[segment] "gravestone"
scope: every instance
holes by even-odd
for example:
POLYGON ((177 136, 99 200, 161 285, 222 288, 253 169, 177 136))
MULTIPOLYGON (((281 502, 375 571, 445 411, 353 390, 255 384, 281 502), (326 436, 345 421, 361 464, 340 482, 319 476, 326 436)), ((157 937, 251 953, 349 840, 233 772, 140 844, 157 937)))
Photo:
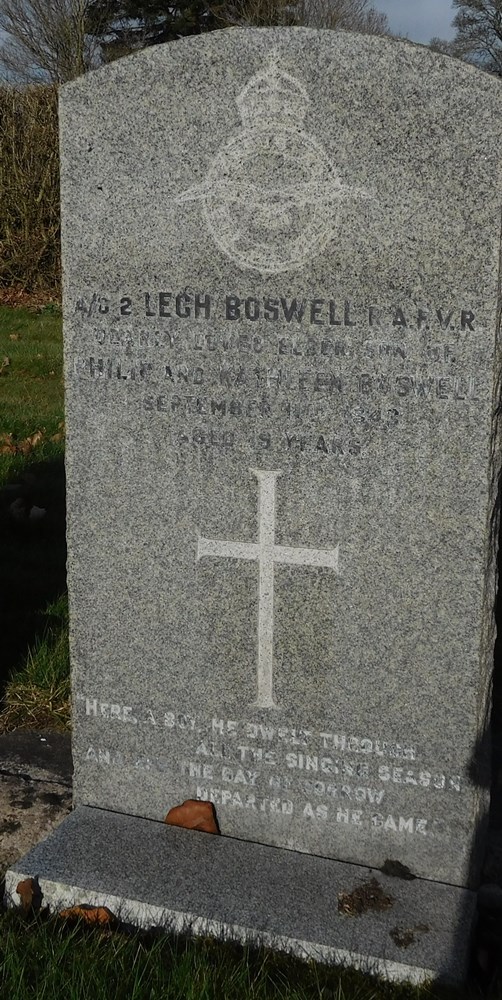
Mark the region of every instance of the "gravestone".
POLYGON ((303 29, 246 30, 213 33, 142 52, 63 87, 61 100, 63 237, 68 448, 68 529, 73 671, 74 814, 49 841, 7 876, 11 893, 19 875, 42 871, 48 899, 113 899, 139 922, 189 919, 206 932, 240 935, 403 977, 462 976, 488 807, 487 720, 493 659, 500 354, 498 331, 501 85, 471 67, 401 41, 303 29), (221 875, 186 901, 155 889, 153 852, 165 871, 184 856, 191 879, 195 862, 221 875), (159 826, 169 808, 190 797, 214 802, 222 839, 159 826), (369 870, 392 904, 356 918, 342 902, 369 870), (378 872, 388 861, 416 878, 403 881, 378 872), (110 881, 126 867, 137 872, 126 888, 110 881), (305 923, 288 920, 302 893, 305 923), (84 828, 97 845, 81 855, 84 828))

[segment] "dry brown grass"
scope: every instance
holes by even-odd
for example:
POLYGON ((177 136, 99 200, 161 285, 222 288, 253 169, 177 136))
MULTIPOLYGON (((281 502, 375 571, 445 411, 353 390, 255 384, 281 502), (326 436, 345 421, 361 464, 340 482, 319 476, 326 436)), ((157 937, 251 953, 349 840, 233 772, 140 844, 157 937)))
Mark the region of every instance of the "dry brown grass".
POLYGON ((68 638, 68 614, 66 597, 62 596, 59 600, 50 605, 45 612, 48 623, 43 634, 29 651, 23 668, 15 673, 7 684, 0 711, 0 733, 17 729, 56 729, 62 731, 70 729, 71 713, 68 638))
POLYGON ((58 142, 57 87, 40 85, 20 88, 0 86, 0 289, 16 289, 31 293, 41 293, 52 300, 59 295, 60 268, 59 157, 58 142))
POLYGON ((64 685, 54 686, 50 688, 44 688, 33 685, 12 682, 8 686, 3 702, 3 708, 0 714, 0 732, 11 732, 15 730, 42 730, 47 729, 61 731, 69 731, 71 727, 71 706, 64 685))

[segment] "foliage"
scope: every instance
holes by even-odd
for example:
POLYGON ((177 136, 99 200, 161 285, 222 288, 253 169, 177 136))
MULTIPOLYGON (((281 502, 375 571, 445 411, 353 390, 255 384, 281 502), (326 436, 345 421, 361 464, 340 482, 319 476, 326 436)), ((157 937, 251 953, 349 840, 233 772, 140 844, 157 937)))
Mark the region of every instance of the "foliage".
POLYGON ((502 0, 452 0, 452 6, 458 10, 452 23, 457 32, 451 42, 438 38, 431 39, 430 46, 433 50, 467 61, 497 76, 502 77, 502 0))
POLYGON ((57 918, 22 918, 13 912, 0 916, 0 995, 11 1000, 84 1000, 88 998, 95 1000, 430 1000, 441 995, 438 991, 383 982, 356 972, 303 962, 262 949, 241 948, 208 940, 194 941, 156 933, 127 935, 123 933, 88 929, 81 924, 69 925, 57 918))
MULTIPOLYGON (((6 35, 0 54, 0 64, 7 79, 22 82, 44 82, 62 83, 71 80, 100 63, 100 44, 88 31, 89 0, 0 0, 0 27, 6 35)), ((105 30, 106 20, 100 19, 99 31, 105 30)), ((98 27, 94 14, 94 28, 98 27)))
POLYGON ((50 296, 57 294, 60 267, 59 167, 57 103, 57 88, 48 86, 30 86, 19 89, 8 86, 0 86, 0 289, 15 286, 31 291, 42 289, 50 296))
POLYGON ((295 8, 297 24, 320 28, 348 30, 358 32, 372 34, 389 34, 389 28, 387 16, 376 9, 370 0, 298 0, 295 8))
POLYGON ((429 47, 432 51, 455 58, 461 58, 460 54, 457 50, 453 40, 449 40, 443 39, 435 35, 429 42, 429 47))
POLYGON ((475 63, 489 72, 502 77, 502 0, 453 0, 453 5, 458 11, 453 22, 456 32, 453 45, 460 56, 475 63))
POLYGON ((0 53, 0 63, 7 79, 24 82, 48 81, 62 84, 107 61, 112 60, 142 48, 215 29, 237 25, 246 26, 302 25, 377 33, 388 33, 387 15, 377 11, 370 0, 169 0, 91 0, 0 0, 0 27, 7 36, 0 53))
POLYGON ((93 17, 99 25, 107 13, 108 29, 101 38, 103 57, 109 60, 135 50, 188 35, 230 26, 306 25, 314 27, 337 28, 376 33, 385 33, 389 30, 386 16, 375 9, 371 0, 179 0, 169 4, 164 0, 110 0, 90 0, 89 30, 95 33, 100 30, 93 23, 93 17))
POLYGON ((206 0, 174 0, 168 3, 164 0, 89 0, 88 31, 100 39, 102 55, 105 60, 109 61, 139 49, 212 29, 219 26, 206 0), (103 31, 103 20, 107 25, 103 31))
POLYGON ((70 728, 70 672, 68 638, 68 607, 66 594, 50 604, 43 613, 46 623, 42 635, 37 636, 33 647, 29 649, 24 667, 18 671, 7 685, 3 710, 0 714, 0 729, 6 731, 20 728, 42 730, 46 728, 63 730, 70 728))

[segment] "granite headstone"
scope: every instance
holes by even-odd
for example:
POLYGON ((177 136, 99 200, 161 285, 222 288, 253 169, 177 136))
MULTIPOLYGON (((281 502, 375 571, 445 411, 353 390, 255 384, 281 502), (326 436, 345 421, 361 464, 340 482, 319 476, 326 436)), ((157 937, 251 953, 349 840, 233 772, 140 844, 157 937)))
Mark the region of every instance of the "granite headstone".
POLYGON ((212 800, 223 836, 376 868, 395 860, 417 877, 461 887, 476 885, 488 798, 487 723, 493 657, 499 388, 500 84, 473 68, 403 41, 303 29, 243 30, 213 33, 145 51, 74 82, 62 89, 62 190, 68 449, 68 533, 73 665, 75 804, 156 821, 187 797, 212 800))

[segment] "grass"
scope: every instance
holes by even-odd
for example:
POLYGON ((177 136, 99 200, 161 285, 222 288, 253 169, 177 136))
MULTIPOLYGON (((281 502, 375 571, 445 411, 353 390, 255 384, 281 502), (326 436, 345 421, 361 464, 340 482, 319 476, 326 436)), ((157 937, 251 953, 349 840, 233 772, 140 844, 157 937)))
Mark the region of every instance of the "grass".
POLYGON ((70 729, 70 672, 68 638, 68 608, 66 594, 49 605, 43 614, 48 620, 42 635, 37 636, 33 647, 28 649, 25 663, 7 683, 4 698, 4 707, 0 717, 0 726, 4 731, 22 728, 39 730, 47 728, 64 731, 70 729))
POLYGON ((12 1000, 62 1000, 81 1000, 88 997, 94 1000, 428 1000, 433 997, 453 996, 452 992, 385 983, 353 971, 332 969, 260 949, 247 949, 207 940, 196 941, 159 934, 129 934, 85 928, 81 923, 72 926, 57 918, 29 918, 10 912, 0 917, 0 997, 12 1000))
MULTIPOLYGON (((62 454, 62 441, 52 442, 51 437, 59 432, 63 418, 62 351, 61 318, 59 307, 51 305, 36 310, 0 308, 0 423, 0 433, 11 433, 19 441, 43 427, 45 431, 44 439, 40 443, 40 454, 42 458, 57 457, 62 454), (9 363, 2 367, 5 358, 9 363)), ((9 468, 9 452, 0 455, 0 478, 9 468)), ((19 467, 23 457, 22 452, 15 466, 19 467)))
POLYGON ((0 308, 0 632, 2 638, 0 689, 6 691, 10 715, 0 721, 0 726, 20 723, 25 705, 25 724, 36 725, 52 717, 61 725, 61 709, 67 697, 64 687, 59 690, 58 685, 66 669, 64 624, 52 605, 65 590, 65 522, 63 400, 61 315, 57 306, 35 309, 0 308), (43 705, 40 719, 36 720, 34 714, 36 701, 43 705))

